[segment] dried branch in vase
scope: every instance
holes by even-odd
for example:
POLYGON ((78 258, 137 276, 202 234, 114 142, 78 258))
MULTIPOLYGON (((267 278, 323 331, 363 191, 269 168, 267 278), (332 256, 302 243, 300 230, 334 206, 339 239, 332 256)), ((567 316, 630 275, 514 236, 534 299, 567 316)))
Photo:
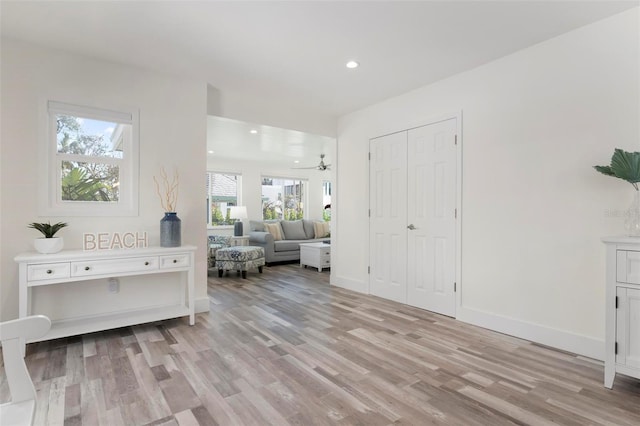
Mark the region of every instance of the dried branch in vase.
POLYGON ((156 187, 157 193, 160 199, 161 205, 165 212, 175 212, 178 198, 178 193, 179 177, 176 169, 171 180, 170 180, 163 166, 160 170, 160 176, 161 184, 155 176, 153 177, 156 187))

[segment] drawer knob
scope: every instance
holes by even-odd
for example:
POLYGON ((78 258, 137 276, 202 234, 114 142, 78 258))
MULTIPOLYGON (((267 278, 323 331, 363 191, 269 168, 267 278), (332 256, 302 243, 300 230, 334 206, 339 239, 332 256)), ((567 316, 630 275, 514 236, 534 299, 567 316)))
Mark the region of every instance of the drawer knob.
POLYGON ((148 260, 147 262, 146 260, 144 263, 145 266, 148 266, 149 264, 148 260))
POLYGON ((87 271, 91 270, 90 269, 90 267, 89 266, 85 266, 84 270, 87 271))
POLYGON ((174 259, 173 262, 174 264, 177 263, 177 259, 174 259))
POLYGON ((54 272, 50 269, 49 269, 45 272, 48 274, 52 274, 54 272))

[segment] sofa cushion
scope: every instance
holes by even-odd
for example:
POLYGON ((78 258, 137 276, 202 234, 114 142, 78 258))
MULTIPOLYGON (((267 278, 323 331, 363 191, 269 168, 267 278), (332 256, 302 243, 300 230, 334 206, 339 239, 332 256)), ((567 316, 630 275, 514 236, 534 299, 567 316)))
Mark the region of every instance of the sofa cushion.
POLYGON ((264 222, 260 221, 249 220, 250 228, 250 230, 253 231, 265 232, 264 222))
POLYGON ((250 220, 249 223, 250 227, 250 231, 252 231, 267 232, 264 226, 265 223, 273 224, 274 223, 278 223, 281 221, 278 219, 271 219, 263 221, 258 221, 250 220))
POLYGON ((306 220, 303 220, 303 226, 305 234, 307 239, 311 239, 315 238, 315 234, 314 230, 313 221, 304 219, 306 220))
POLYGON ((328 222, 314 222, 314 228, 315 238, 322 238, 327 237, 330 231, 329 224, 328 222))
POLYGON ((274 236, 274 241, 279 241, 283 239, 282 227, 281 226, 279 222, 275 222, 277 223, 264 223, 265 230, 274 236))
POLYGON ((280 224, 282 228, 284 234, 283 236, 285 240, 302 240, 307 239, 306 233, 305 233, 302 220, 297 220, 293 221, 281 221, 280 224))
POLYGON ((299 251, 299 244, 302 242, 308 242, 305 240, 302 241, 298 240, 283 240, 279 241, 274 241, 274 252, 293 251, 299 251))

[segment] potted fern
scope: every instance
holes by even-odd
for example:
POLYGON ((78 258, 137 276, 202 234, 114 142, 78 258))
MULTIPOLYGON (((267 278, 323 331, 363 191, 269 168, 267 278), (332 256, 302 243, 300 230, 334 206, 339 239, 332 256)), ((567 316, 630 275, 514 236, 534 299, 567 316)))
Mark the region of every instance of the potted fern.
POLYGON ((606 175, 618 178, 629 182, 634 188, 634 196, 632 204, 626 213, 625 223, 625 227, 629 236, 640 236, 640 190, 639 186, 640 180, 640 152, 628 152, 616 147, 609 166, 594 166, 595 170, 606 175))
POLYGON ((28 228, 35 229, 42 233, 43 237, 34 239, 34 247, 39 253, 50 254, 59 252, 64 247, 64 242, 62 237, 55 237, 55 234, 61 229, 69 225, 63 222, 52 224, 50 222, 46 223, 37 223, 35 222, 28 225, 28 228))

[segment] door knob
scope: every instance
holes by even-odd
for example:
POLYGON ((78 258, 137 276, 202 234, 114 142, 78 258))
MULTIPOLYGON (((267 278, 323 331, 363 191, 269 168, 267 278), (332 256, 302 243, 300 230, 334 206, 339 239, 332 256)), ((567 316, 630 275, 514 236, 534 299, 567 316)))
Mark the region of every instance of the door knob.
POLYGON ((409 224, 407 227, 407 229, 412 230, 418 229, 412 224, 409 224))

